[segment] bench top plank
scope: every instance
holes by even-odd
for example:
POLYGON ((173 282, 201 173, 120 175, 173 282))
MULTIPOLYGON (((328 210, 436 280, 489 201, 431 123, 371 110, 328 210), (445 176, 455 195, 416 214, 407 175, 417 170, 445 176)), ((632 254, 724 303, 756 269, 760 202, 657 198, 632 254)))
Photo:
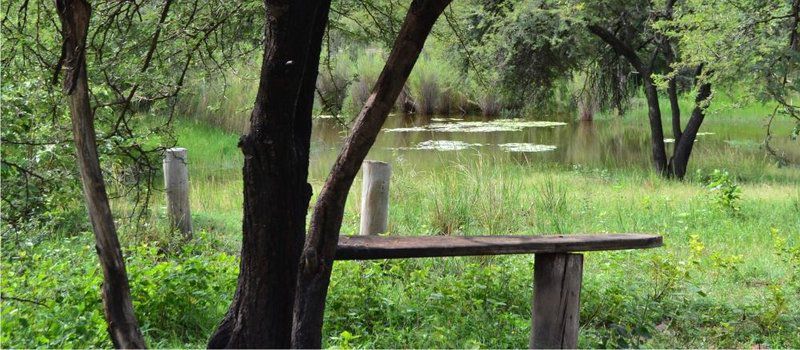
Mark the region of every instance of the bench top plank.
POLYGON ((632 233, 628 234, 568 235, 506 236, 340 236, 335 260, 344 260, 394 259, 405 258, 515 254, 555 253, 652 248, 662 246, 662 237, 658 235, 632 233))

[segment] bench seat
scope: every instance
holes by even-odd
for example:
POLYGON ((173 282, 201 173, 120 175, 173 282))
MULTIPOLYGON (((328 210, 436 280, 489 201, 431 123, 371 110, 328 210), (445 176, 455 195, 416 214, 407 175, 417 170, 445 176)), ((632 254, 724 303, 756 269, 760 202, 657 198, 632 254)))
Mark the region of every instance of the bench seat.
POLYGON ((662 237, 658 235, 632 233, 627 234, 564 235, 506 236, 340 236, 335 260, 356 260, 412 258, 514 254, 559 253, 652 248, 662 246, 662 237))

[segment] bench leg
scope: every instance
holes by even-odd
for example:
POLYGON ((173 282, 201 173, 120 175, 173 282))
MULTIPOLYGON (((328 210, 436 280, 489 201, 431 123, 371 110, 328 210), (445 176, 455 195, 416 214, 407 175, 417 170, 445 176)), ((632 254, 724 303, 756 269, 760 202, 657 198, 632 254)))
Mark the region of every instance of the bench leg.
POLYGON ((580 295, 582 276, 583 255, 579 254, 557 253, 535 254, 534 293, 532 305, 532 328, 530 342, 530 347, 535 349, 576 348, 578 343, 580 295))

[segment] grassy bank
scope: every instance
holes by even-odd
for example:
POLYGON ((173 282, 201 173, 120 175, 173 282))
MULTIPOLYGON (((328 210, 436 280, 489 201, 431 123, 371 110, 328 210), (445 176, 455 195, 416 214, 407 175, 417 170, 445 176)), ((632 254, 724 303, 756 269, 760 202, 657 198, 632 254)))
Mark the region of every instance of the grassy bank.
MULTIPOLYGON (((730 169, 730 176, 706 170, 688 182, 664 181, 645 170, 572 168, 474 155, 423 165, 396 163, 392 181, 389 235, 438 235, 644 232, 664 234, 665 247, 646 251, 587 253, 581 306, 581 347, 800 347, 800 205, 796 170, 771 170, 770 178, 730 169)), ((326 310, 325 341, 329 347, 526 347, 530 326, 532 256, 516 256, 336 263, 326 310)), ((241 157, 236 145, 237 136, 198 122, 180 121, 177 127, 178 144, 190 148, 192 208, 198 236, 195 243, 181 247, 160 228, 157 216, 150 232, 134 232, 122 227, 136 310, 151 347, 201 347, 224 312, 235 288, 241 216, 241 157)), ((53 237, 42 242, 3 247, 2 344, 7 347, 109 347, 97 289, 101 279, 89 231, 69 237, 53 237)), ((357 230, 359 183, 353 185, 344 220, 343 235, 357 230)), ((323 160, 312 164, 312 185, 318 190, 329 165, 323 160)))

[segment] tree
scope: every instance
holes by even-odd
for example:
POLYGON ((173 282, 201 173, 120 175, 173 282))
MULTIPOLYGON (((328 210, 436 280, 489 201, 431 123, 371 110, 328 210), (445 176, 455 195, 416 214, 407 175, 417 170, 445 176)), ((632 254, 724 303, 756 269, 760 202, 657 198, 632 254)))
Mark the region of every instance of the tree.
POLYGON ((684 62, 689 65, 705 64, 706 69, 715 73, 707 78, 716 85, 734 88, 744 92, 743 100, 775 104, 773 111, 767 118, 764 146, 766 151, 782 166, 798 162, 796 158, 792 160, 789 153, 773 147, 770 141, 773 137, 771 126, 777 115, 795 121, 795 127, 787 137, 795 140, 800 132, 800 107, 791 100, 800 90, 800 36, 800 0, 767 1, 740 0, 728 1, 708 1, 686 0, 676 11, 674 18, 660 24, 660 28, 671 37, 682 54, 684 62))
POLYGON ((287 348, 291 345, 292 317, 298 264, 305 234, 306 213, 311 195, 311 186, 307 183, 311 126, 311 112, 323 33, 326 26, 330 0, 314 0, 289 3, 265 0, 267 23, 261 74, 255 106, 251 115, 249 132, 240 139, 239 145, 245 157, 243 173, 244 183, 244 206, 243 235, 240 270, 236 293, 227 314, 208 343, 211 348, 227 347, 236 348, 287 348))
POLYGON ((305 220, 312 187, 307 183, 310 140, 311 109, 324 28, 326 24, 329 2, 294 4, 285 11, 275 12, 277 4, 267 1, 268 30, 271 40, 267 40, 259 90, 251 120, 250 132, 240 142, 245 158, 245 209, 242 256, 238 288, 229 312, 209 342, 209 347, 285 347, 320 348, 325 299, 348 191, 364 158, 368 152, 420 53, 433 25, 450 0, 415 0, 411 4, 386 64, 366 104, 360 113, 318 198, 307 237, 304 242, 305 220), (313 29, 296 28, 307 11, 315 12, 313 29), (295 70, 284 68, 290 63, 301 65, 295 70))
POLYGON ((303 348, 320 348, 324 306, 348 192, 361 164, 372 146, 387 116, 398 97, 414 65, 435 22, 449 4, 451 0, 414 0, 411 4, 385 65, 367 101, 355 121, 352 129, 320 193, 312 215, 308 236, 305 242, 299 268, 298 289, 295 305, 293 336, 293 346, 303 348))
POLYGON ((651 132, 651 143, 652 157, 655 169, 661 175, 681 179, 685 176, 688 163, 698 131, 705 117, 705 109, 711 96, 711 84, 703 80, 703 63, 698 64, 695 69, 694 78, 697 89, 693 111, 684 129, 681 125, 681 116, 678 100, 677 80, 680 72, 675 69, 677 56, 668 37, 653 29, 653 22, 661 19, 670 20, 673 15, 675 1, 667 0, 664 9, 659 11, 651 7, 651 2, 637 6, 630 6, 631 12, 611 6, 591 9, 599 13, 610 11, 619 13, 610 23, 604 24, 595 21, 587 20, 587 30, 605 43, 618 55, 626 59, 638 75, 642 85, 648 106, 648 116, 651 132), (672 156, 667 160, 663 131, 661 110, 659 104, 659 95, 654 75, 661 73, 666 75, 668 96, 671 108, 671 122, 675 145, 672 156), (615 28, 615 32, 607 28, 615 28))

